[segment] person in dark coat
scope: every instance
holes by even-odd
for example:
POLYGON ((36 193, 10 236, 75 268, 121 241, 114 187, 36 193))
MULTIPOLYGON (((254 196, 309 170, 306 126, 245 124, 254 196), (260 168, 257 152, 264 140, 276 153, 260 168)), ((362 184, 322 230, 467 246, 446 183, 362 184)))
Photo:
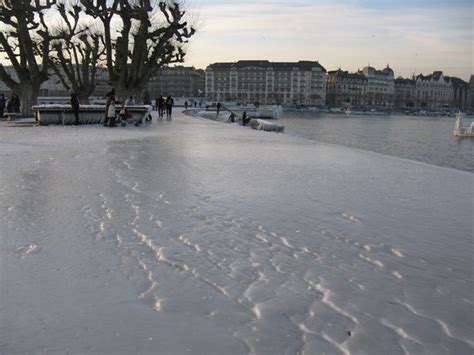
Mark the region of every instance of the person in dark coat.
POLYGON ((247 115, 246 111, 244 111, 242 117, 242 125, 245 126, 246 126, 248 122, 247 119, 247 115))
POLYGON ((4 115, 5 108, 6 104, 6 100, 4 94, 0 94, 0 117, 1 119, 4 115))
POLYGON ((218 102, 216 108, 217 106, 217 116, 219 114, 221 106, 221 104, 222 103, 218 102))
POLYGON ((72 91, 71 96, 71 107, 73 111, 75 118, 75 125, 79 125, 79 113, 80 105, 79 100, 76 93, 72 91))
POLYGON ((160 118, 163 118, 165 107, 165 101, 161 94, 157 100, 158 113, 160 118))
POLYGON ((11 112, 18 113, 20 113, 20 100, 17 94, 13 92, 10 100, 11 106, 11 112))
POLYGON ((172 97, 170 96, 168 96, 165 103, 166 108, 167 118, 171 118, 173 105, 174 105, 174 101, 172 97))

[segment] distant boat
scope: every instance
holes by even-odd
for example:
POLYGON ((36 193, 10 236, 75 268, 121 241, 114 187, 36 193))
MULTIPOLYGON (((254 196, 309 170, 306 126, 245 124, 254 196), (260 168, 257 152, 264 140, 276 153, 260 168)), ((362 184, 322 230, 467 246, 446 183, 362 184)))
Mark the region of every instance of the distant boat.
POLYGON ((473 138, 474 136, 474 121, 471 122, 470 126, 466 128, 462 126, 462 121, 463 115, 461 111, 460 110, 456 116, 455 126, 453 131, 453 135, 456 137, 465 138, 473 138))

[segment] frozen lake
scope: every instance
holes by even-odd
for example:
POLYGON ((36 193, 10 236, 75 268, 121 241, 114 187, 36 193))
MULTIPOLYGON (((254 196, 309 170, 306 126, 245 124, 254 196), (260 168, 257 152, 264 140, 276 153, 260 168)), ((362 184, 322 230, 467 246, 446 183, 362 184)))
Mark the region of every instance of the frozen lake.
POLYGON ((155 122, 149 126, 110 129, 98 126, 15 128, 0 127, 0 237, 0 354, 9 354, 399 354, 472 354, 474 349, 473 284, 473 173, 322 143, 281 134, 261 132, 237 126, 177 115, 172 121, 155 122))

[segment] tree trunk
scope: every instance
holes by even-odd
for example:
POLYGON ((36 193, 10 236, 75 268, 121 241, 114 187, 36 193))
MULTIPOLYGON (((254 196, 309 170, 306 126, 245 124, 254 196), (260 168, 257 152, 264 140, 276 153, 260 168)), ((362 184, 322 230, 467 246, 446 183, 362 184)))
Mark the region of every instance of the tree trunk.
POLYGON ((18 94, 20 98, 20 102, 21 108, 20 106, 22 116, 33 117, 32 106, 37 104, 37 100, 39 92, 40 86, 34 85, 30 83, 20 83, 20 88, 18 94))
POLYGON ((134 99, 136 104, 142 104, 142 100, 141 96, 143 89, 144 88, 128 88, 121 86, 117 83, 116 84, 115 88, 116 94, 116 100, 122 102, 122 103, 126 101, 132 95, 134 99))
POLYGON ((87 89, 83 90, 80 90, 76 91, 80 104, 85 104, 83 105, 89 104, 89 97, 91 93, 91 90, 87 89))
POLYGON ((78 99, 80 104, 83 105, 88 105, 89 103, 89 99, 87 95, 87 97, 83 97, 78 95, 78 99))

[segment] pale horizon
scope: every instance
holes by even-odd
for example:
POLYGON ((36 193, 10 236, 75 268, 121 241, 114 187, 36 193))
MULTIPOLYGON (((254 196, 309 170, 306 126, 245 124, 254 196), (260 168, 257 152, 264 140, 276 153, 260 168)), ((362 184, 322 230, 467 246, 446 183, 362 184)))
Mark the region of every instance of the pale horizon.
MULTIPOLYGON (((354 72, 369 65, 381 70, 388 65, 395 71, 395 77, 401 76, 405 78, 420 74, 428 75, 435 71, 442 71, 447 76, 456 76, 468 82, 474 71, 474 6, 470 0, 320 0, 297 0, 290 2, 279 0, 243 1, 229 0, 184 0, 188 11, 191 15, 190 21, 198 27, 198 33, 190 39, 184 63, 176 64, 205 69, 210 64, 218 62, 236 62, 240 60, 268 60, 274 62, 296 62, 302 60, 318 61, 327 71, 340 69, 354 72)), ((12 64, 2 56, 0 60, 5 65, 12 64)))
POLYGON ((352 0, 320 1, 300 0, 290 3, 278 0, 271 0, 255 2, 247 1, 224 1, 207 0, 189 3, 190 11, 197 12, 199 32, 191 39, 184 65, 205 69, 209 64, 217 62, 235 62, 239 60, 268 60, 274 62, 308 60, 317 61, 328 70, 340 69, 354 72, 368 65, 381 69, 389 65, 394 71, 396 76, 410 77, 414 74, 429 74, 440 69, 446 76, 456 76, 468 81, 473 71, 473 5, 467 0, 438 0, 392 1, 352 0))

